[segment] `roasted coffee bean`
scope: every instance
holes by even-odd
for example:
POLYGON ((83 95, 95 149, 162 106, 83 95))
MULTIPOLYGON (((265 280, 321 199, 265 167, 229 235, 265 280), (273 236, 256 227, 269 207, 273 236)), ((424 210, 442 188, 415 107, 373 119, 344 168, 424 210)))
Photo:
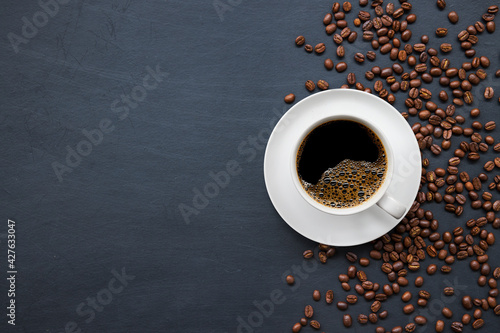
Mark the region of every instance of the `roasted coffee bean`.
POLYGON ((496 127, 496 123, 494 121, 490 121, 488 122, 484 125, 484 129, 487 131, 491 131, 495 129, 496 127))
POLYGON ((480 318, 478 319, 476 319, 472 324, 473 329, 477 329, 481 328, 484 324, 484 320, 480 318))
POLYGON ((332 14, 328 13, 324 16, 323 21, 323 23, 326 25, 330 24, 332 22, 332 18, 333 18, 332 14))
POLYGON ((427 300, 424 298, 421 298, 417 299, 417 305, 421 307, 426 307, 427 305, 427 300))
POLYGON ((319 322, 315 320, 311 320, 310 322, 310 326, 315 329, 318 330, 319 330, 321 326, 319 322))
POLYGON ((332 23, 330 24, 325 27, 325 32, 329 35, 333 34, 337 29, 337 25, 334 23, 332 23))
POLYGON ((493 272, 493 276, 495 279, 499 279, 500 277, 500 267, 497 267, 493 272))
POLYGON ((352 325, 352 318, 349 314, 345 314, 343 317, 343 323, 345 327, 351 327, 352 325))
POLYGON ((463 324, 460 322, 453 322, 451 325, 451 327, 452 331, 458 333, 463 332, 463 324))
POLYGON ((303 252, 303 257, 306 259, 312 258, 314 255, 313 251, 311 250, 307 250, 303 252))
POLYGON ((360 265, 365 267, 369 265, 370 264, 370 260, 367 258, 363 258, 365 257, 359 259, 359 261, 360 265))
POLYGON ((489 161, 485 163, 484 168, 488 172, 493 170, 495 166, 495 163, 493 161, 489 161))
POLYGON ((351 31, 347 38, 347 39, 349 43, 353 43, 357 38, 358 35, 357 32, 353 31, 351 31))
POLYGON ((464 308, 469 310, 472 309, 472 300, 470 296, 467 295, 462 297, 462 304, 464 308))
POLYGON ((446 3, 445 0, 437 0, 437 2, 436 2, 439 9, 444 9, 446 7, 446 3))
POLYGON ((373 302, 370 308, 371 308, 371 311, 375 313, 379 311, 381 307, 381 302, 377 300, 373 302))
POLYGON ((442 312, 443 316, 444 316, 449 319, 450 318, 453 316, 453 313, 449 308, 445 307, 442 310, 442 312))
POLYGON ((412 296, 411 292, 407 291, 401 296, 402 301, 404 302, 408 302, 410 301, 412 296))
POLYGON ((494 91, 492 87, 486 87, 484 93, 484 98, 487 99, 492 99, 494 96, 494 91))
POLYGON ((305 313, 305 317, 308 318, 312 318, 312 317, 314 313, 313 307, 311 305, 307 305, 305 308, 304 313, 305 313))
POLYGON ((325 295, 325 300, 327 304, 331 304, 333 303, 334 295, 333 291, 331 290, 327 290, 326 294, 325 295))
POLYGON ((450 22, 454 24, 458 22, 459 18, 458 14, 454 11, 452 11, 448 14, 448 18, 450 22))
POLYGON ((339 62, 335 67, 337 72, 344 72, 347 68, 347 64, 344 62, 339 62))
POLYGON ((448 29, 444 28, 437 28, 435 32, 438 37, 443 37, 447 35, 448 29))
POLYGON ((374 284, 370 281, 364 281, 366 282, 362 282, 361 286, 363 289, 364 290, 373 290, 374 288, 374 284))
POLYGON ((324 43, 320 43, 316 45, 314 49, 317 54, 320 54, 324 52, 326 48, 324 43))
POLYGON ((292 328, 292 332, 295 333, 299 333, 302 327, 301 323, 295 323, 293 327, 292 328))
POLYGON ((304 47, 305 51, 309 53, 313 52, 313 46, 309 44, 306 44, 304 47))
POLYGON ((435 331, 439 333, 444 331, 445 324, 444 321, 440 320, 438 320, 435 325, 435 331))
POLYGON ((363 314, 359 314, 358 317, 358 322, 361 324, 366 324, 368 321, 368 316, 367 316, 363 314))
POLYGON ((337 33, 335 35, 334 33, 333 40, 334 42, 339 45, 340 44, 343 42, 343 39, 341 35, 337 33))
POLYGON ((416 328, 416 327, 415 323, 408 323, 405 327, 405 331, 408 332, 414 332, 416 328))
POLYGON ((458 35, 458 37, 457 35, 459 41, 463 42, 467 40, 469 36, 469 32, 465 30, 462 30, 458 35))
POLYGON ((489 12, 487 13, 493 14, 497 13, 499 11, 499 7, 496 5, 491 5, 493 6, 489 6, 487 11, 489 12))
POLYGON ((329 86, 328 82, 327 82, 323 80, 319 80, 317 83, 318 88, 321 90, 326 90, 330 87, 329 86))
POLYGON ((337 307, 338 309, 343 311, 347 309, 348 308, 348 304, 346 302, 340 301, 338 302, 337 303, 337 307))
POLYGON ((287 284, 292 285, 295 283, 295 280, 293 276, 292 275, 288 275, 287 274, 286 279, 287 284))
POLYGON ((346 255, 347 260, 353 263, 355 263, 356 262, 358 258, 356 254, 352 252, 347 252, 346 255))
POLYGON ((378 314, 378 316, 380 319, 384 319, 387 318, 388 314, 388 311, 386 310, 383 311, 378 314))
POLYGON ((444 265, 441 268, 441 272, 447 274, 445 273, 450 273, 452 269, 450 266, 444 265))
POLYGON ((356 78, 354 73, 349 73, 347 76, 347 83, 350 85, 354 85, 356 82, 356 78))
POLYGON ((425 325, 427 322, 427 318, 421 315, 414 317, 415 324, 416 323, 418 325, 425 325))
POLYGON ((308 91, 312 91, 314 90, 316 86, 314 82, 311 80, 307 80, 305 84, 305 86, 308 91))
POLYGON ((348 295, 346 298, 347 303, 351 304, 355 304, 357 301, 357 296, 355 295, 348 295))
POLYGON ((450 296, 454 295, 454 288, 452 287, 445 287, 443 291, 443 292, 446 296, 450 296))
POLYGON ((305 41, 305 37, 303 36, 298 36, 295 40, 295 42, 297 46, 300 46, 304 45, 305 41))
POLYGON ((321 298, 321 294, 319 290, 314 290, 313 293, 313 300, 315 301, 319 301, 321 298))
POLYGON ((345 39, 350 35, 351 31, 349 27, 345 27, 345 29, 344 27, 340 33, 341 37, 344 39, 345 39))
POLYGON ((333 61, 329 58, 327 58, 326 60, 325 58, 324 65, 327 70, 332 70, 334 66, 334 65, 333 61))
POLYGON ((495 15, 494 14, 486 13, 482 15, 483 20, 487 22, 493 21, 495 17, 495 15))
POLYGON ((295 96, 292 92, 291 94, 286 95, 284 99, 285 103, 286 103, 290 104, 294 102, 295 98, 295 96))
POLYGON ((403 313, 407 314, 411 314, 414 310, 414 306, 411 304, 409 304, 403 307, 403 313))
POLYGON ((424 281, 423 277, 420 276, 416 278, 415 281, 415 286, 417 287, 421 287, 423 285, 424 281))
POLYGON ((357 52, 354 56, 355 61, 359 63, 363 63, 365 60, 365 56, 361 53, 357 52))
POLYGON ((367 281, 367 277, 365 272, 363 271, 359 271, 356 273, 358 280, 359 278, 359 281, 363 282, 367 281))

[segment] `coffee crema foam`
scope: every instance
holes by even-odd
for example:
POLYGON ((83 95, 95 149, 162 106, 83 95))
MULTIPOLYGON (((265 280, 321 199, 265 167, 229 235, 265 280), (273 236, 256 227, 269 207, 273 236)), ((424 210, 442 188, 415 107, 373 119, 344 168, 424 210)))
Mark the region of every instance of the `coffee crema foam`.
MULTIPOLYGON (((364 129, 372 141, 378 147, 378 157, 374 162, 358 160, 345 159, 333 167, 328 168, 322 175, 316 184, 312 184, 304 180, 299 176, 303 188, 314 200, 326 206, 336 208, 349 208, 354 207, 370 199, 377 191, 381 186, 384 181, 387 171, 387 156, 383 144, 375 133, 365 126, 358 124, 364 129)), ((303 141, 303 142, 297 154, 297 162, 300 161, 301 156, 307 137, 303 141)))
POLYGON ((354 207, 369 199, 378 189, 381 185, 385 177, 386 171, 385 155, 382 155, 376 162, 354 161, 348 159, 344 160, 336 166, 325 171, 316 186, 302 180, 302 186, 314 200, 324 205, 339 208, 345 208, 354 207))

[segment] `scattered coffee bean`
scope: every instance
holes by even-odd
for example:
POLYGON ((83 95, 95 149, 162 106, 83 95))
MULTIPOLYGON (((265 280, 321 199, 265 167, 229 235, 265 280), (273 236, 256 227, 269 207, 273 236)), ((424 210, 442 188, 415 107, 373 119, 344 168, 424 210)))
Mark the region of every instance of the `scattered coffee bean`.
POLYGON ((310 322, 310 326, 315 329, 318 330, 319 330, 321 326, 319 322, 315 320, 311 320, 310 322))
POLYGON ((343 323, 345 327, 351 327, 352 325, 352 318, 349 314, 345 314, 343 317, 343 323))
POLYGON ((314 48, 314 49, 317 54, 320 54, 324 52, 326 48, 326 47, 324 43, 321 43, 317 44, 314 48))
POLYGON ((494 91, 492 87, 486 87, 484 93, 484 98, 487 99, 492 99, 494 96, 494 91))
POLYGON ((331 304, 333 303, 334 295, 333 291, 332 290, 328 290, 325 295, 325 300, 327 304, 331 304))
POLYGON ((341 62, 337 63, 335 67, 337 72, 344 72, 347 68, 347 64, 344 62, 341 62))
POLYGON ((425 325, 427 322, 427 318, 421 315, 419 315, 415 317, 414 320, 417 325, 425 325))
POLYGON ((305 317, 308 318, 312 318, 312 317, 314 313, 313 307, 311 305, 307 305, 305 308, 304 313, 305 313, 305 317))
POLYGON ((295 42, 297 46, 301 46, 304 45, 305 41, 305 37, 303 36, 298 36, 295 41, 295 42))
POLYGON ((323 80, 319 80, 317 83, 318 88, 321 90, 326 90, 330 87, 329 86, 328 82, 327 82, 323 80))
POLYGON ((284 99, 285 102, 289 104, 293 103, 295 99, 295 95, 292 93, 287 95, 286 95, 284 99))
POLYGON ((313 293, 313 300, 315 301, 319 301, 321 298, 321 294, 319 290, 314 290, 313 293))
POLYGON ((365 267, 369 265, 370 264, 370 260, 367 258, 360 258, 359 261, 360 265, 365 267))
POLYGON ((403 302, 409 302, 411 300, 412 296, 411 292, 407 291, 402 295, 402 297, 401 298, 403 302))
POLYGON ((347 309, 348 307, 348 303, 342 301, 338 301, 340 302, 337 302, 337 307, 338 309, 343 311, 347 309))
POLYGON ((287 274, 286 279, 287 284, 292 285, 295 283, 295 280, 293 276, 292 275, 288 275, 287 274))
POLYGON ((452 287, 445 287, 443 292, 445 292, 443 293, 447 296, 450 296, 454 295, 454 288, 452 287))
POLYGON ((449 21, 454 24, 458 22, 459 21, 459 17, 457 13, 455 11, 451 11, 450 13, 449 11, 448 17, 449 21))
MULTIPOLYGON (((308 91, 312 91, 314 90, 316 86, 314 82, 311 80, 307 80, 305 84, 305 86, 308 91)), ((312 254, 312 251, 311 252, 312 254)), ((311 256, 312 258, 312 255, 311 256)))
POLYGON ((476 319, 472 324, 473 329, 477 329, 481 328, 484 324, 484 320, 480 318, 478 319, 476 319))
POLYGON ((367 316, 363 314, 359 314, 358 317, 358 322, 361 324, 366 324, 368 321, 368 316, 367 316))
POLYGON ((327 58, 326 60, 325 58, 324 65, 327 70, 332 70, 334 68, 334 64, 332 60, 330 58, 327 58))
POLYGON ((346 255, 347 260, 353 263, 355 263, 356 262, 358 258, 356 254, 352 252, 347 252, 346 255))
POLYGON ((451 327, 452 331, 458 333, 463 332, 463 324, 460 322, 453 322, 451 325, 451 327))
POLYGON ((411 304, 409 304, 403 307, 403 311, 405 314, 409 314, 413 312, 414 310, 414 306, 411 304))

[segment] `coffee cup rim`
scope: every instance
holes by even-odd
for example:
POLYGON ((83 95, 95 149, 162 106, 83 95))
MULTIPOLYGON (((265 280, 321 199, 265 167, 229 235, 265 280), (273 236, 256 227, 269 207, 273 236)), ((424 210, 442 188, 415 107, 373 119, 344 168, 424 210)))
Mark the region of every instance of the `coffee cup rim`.
POLYGON ((307 202, 315 208, 323 212, 333 215, 351 215, 359 213, 368 209, 374 205, 382 198, 389 187, 393 174, 394 157, 390 143, 384 134, 380 131, 376 125, 360 117, 347 114, 336 114, 317 119, 307 126, 305 130, 301 132, 292 148, 291 155, 291 175, 296 189, 307 202), (349 120, 358 122, 372 130, 378 136, 382 143, 386 152, 387 158, 387 168, 385 177, 382 185, 375 193, 372 197, 361 204, 354 207, 344 208, 340 208, 328 207, 316 201, 304 190, 300 181, 296 164, 296 159, 298 151, 304 139, 309 133, 322 124, 329 122, 335 120, 349 120))

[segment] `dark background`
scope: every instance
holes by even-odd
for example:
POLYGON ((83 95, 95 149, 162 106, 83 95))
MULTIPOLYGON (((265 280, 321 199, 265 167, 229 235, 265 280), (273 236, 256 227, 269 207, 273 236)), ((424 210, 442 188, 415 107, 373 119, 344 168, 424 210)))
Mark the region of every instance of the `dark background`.
MULTIPOLYGON (((371 45, 359 38, 354 44, 345 43, 349 69, 346 73, 326 72, 322 61, 328 56, 337 62, 332 39, 324 33, 323 16, 331 10, 331 1, 125 1, 68 1, 15 53, 8 38, 9 32, 21 36, 24 16, 31 22, 41 8, 36 1, 8 1, 2 3, 1 18, 0 138, 2 145, 0 164, 1 259, 0 302, 4 311, 8 301, 6 279, 7 219, 15 220, 17 241, 16 327, 7 326, 5 313, 1 313, 1 332, 64 332, 67 322, 74 322, 82 332, 237 332, 278 332, 287 332, 302 315, 314 289, 335 291, 337 301, 345 297, 336 277, 347 270, 344 248, 324 266, 312 261, 308 275, 295 274, 298 283, 292 289, 281 280, 295 266, 303 266, 302 252, 317 245, 291 230, 275 211, 267 195, 262 170, 265 141, 272 125, 289 106, 283 103, 283 97, 293 91, 299 100, 309 95, 303 84, 308 79, 329 81, 331 87, 341 87, 349 70, 356 73, 359 81, 370 87, 363 74, 373 65, 386 66, 392 62, 378 53, 375 63, 355 64, 353 53, 370 51, 371 45), (85 138, 81 131, 97 129, 102 119, 109 119, 114 127, 81 163, 59 181, 52 167, 53 162, 65 163, 68 146, 74 149, 85 138), (240 163, 240 173, 188 221, 180 213, 179 204, 191 205, 196 191, 212 181, 208 173, 224 170, 231 159, 240 163), (122 268, 135 278, 91 319, 75 312, 79 304, 99 294, 122 268), (169 73, 121 121, 111 104, 142 84, 148 66, 169 73), (328 50, 321 57, 294 46, 295 37, 302 34, 312 45, 325 41, 328 50), (225 11, 219 15, 214 6, 225 3, 225 11), (279 295, 279 304, 268 307, 273 296, 279 295), (265 304, 264 316, 255 304, 265 304)), ((416 44, 423 33, 431 36, 430 47, 440 45, 433 31, 440 26, 450 28, 446 40, 456 48, 447 56, 456 67, 465 61, 455 35, 479 19, 489 5, 500 2, 450 1, 445 11, 438 10, 434 1, 412 2, 417 19, 410 42, 416 44), (452 26, 445 15, 455 9, 461 20, 452 26)), ((458 293, 486 297, 488 288, 478 288, 476 281, 479 275, 468 270, 468 260, 453 265, 453 274, 427 277, 424 286, 436 299, 426 314, 433 326, 443 305, 453 309, 456 321, 465 312, 457 300, 441 299, 441 291, 449 282, 464 286, 458 293)), ((491 57, 488 80, 475 89, 475 104, 458 108, 457 113, 466 116, 472 107, 481 107, 480 121, 500 120, 498 99, 500 86, 493 74, 499 67, 498 34, 482 33, 476 54, 491 57), (486 103, 481 94, 488 85, 496 89, 496 98, 486 103)), ((481 211, 472 211, 467 203, 465 213, 459 218, 444 212, 443 205, 426 205, 425 209, 434 209, 442 232, 485 214, 481 211)), ((315 316, 325 332, 338 331, 343 314, 322 302, 315 307, 315 316)), ((401 311, 402 302, 397 296, 382 305, 391 313, 381 324, 388 329, 409 322, 401 311)), ((462 138, 452 138, 452 148, 437 158, 432 157, 431 168, 444 167, 462 138)), ((373 281, 387 283, 375 261, 365 270, 373 281)), ((485 332, 495 332, 498 318, 487 312, 485 332)), ((477 175, 489 156, 463 168, 477 175)), ((369 304, 363 301, 350 309, 352 315, 369 312, 369 304)), ((497 244, 489 250, 492 268, 499 265, 497 244)), ((361 326, 356 323, 350 331, 373 332, 375 325, 361 326)), ((348 249, 366 257, 370 245, 348 249)), ((396 106, 403 112, 405 93, 398 93, 396 106)), ((348 18, 351 23, 360 8, 356 0, 348 18)), ((429 88, 438 95, 437 81, 429 88)), ((498 141, 498 128, 492 134, 498 141)))

